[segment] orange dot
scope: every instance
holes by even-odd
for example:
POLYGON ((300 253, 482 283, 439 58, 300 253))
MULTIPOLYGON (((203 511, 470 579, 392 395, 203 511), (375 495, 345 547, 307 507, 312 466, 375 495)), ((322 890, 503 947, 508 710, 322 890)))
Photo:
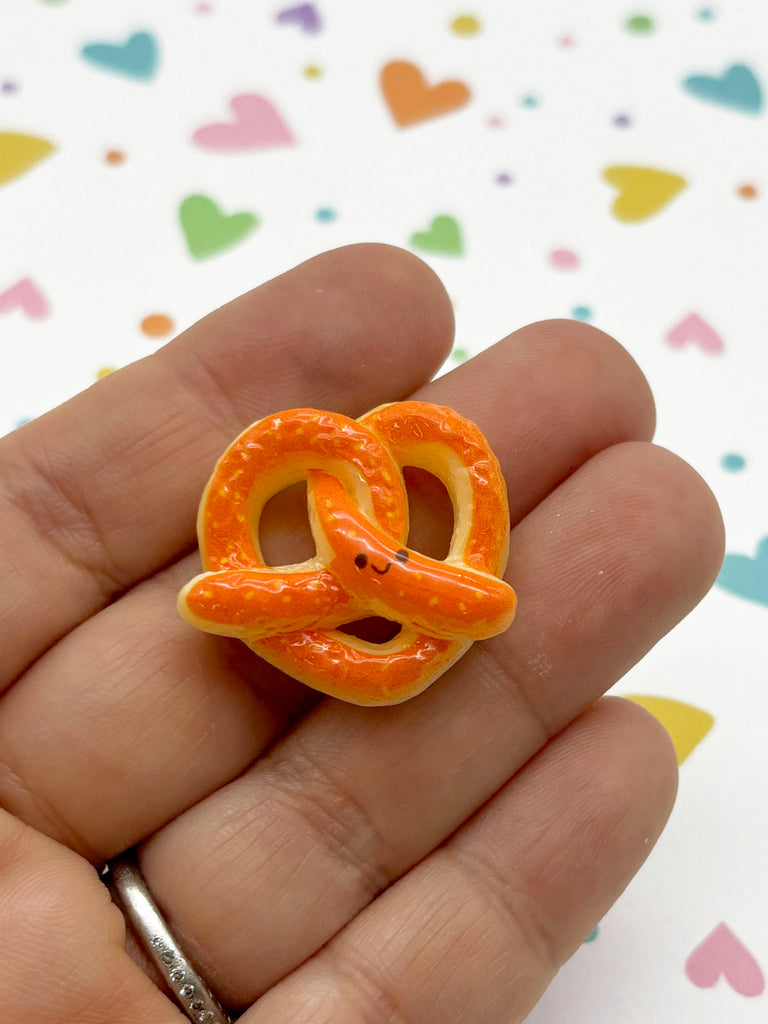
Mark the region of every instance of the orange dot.
POLYGON ((737 189, 737 193, 741 198, 748 199, 753 199, 757 197, 758 191, 754 185, 750 184, 744 184, 737 189))
POLYGON ((105 158, 106 162, 110 164, 117 165, 125 162, 126 156, 122 151, 116 150, 111 150, 106 153, 105 158))
POLYGON ((174 322, 170 317, 164 314, 152 314, 145 317, 141 322, 140 326, 143 333, 149 337, 164 337, 171 333, 174 327, 174 322))

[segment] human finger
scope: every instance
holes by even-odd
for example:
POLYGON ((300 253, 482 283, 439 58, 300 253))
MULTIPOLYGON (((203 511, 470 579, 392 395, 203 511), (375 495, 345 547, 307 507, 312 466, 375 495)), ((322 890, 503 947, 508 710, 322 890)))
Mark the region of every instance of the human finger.
POLYGON ((246 1002, 317 949, 380 892, 441 843, 554 735, 607 690, 703 596, 716 574, 721 542, 719 517, 708 489, 692 469, 662 449, 632 442, 599 453, 562 484, 512 531, 509 578, 519 593, 518 618, 507 633, 477 645, 422 696, 399 707, 362 710, 323 701, 250 770, 176 819, 146 844, 142 857, 145 874, 209 975, 227 982, 231 996, 246 1002))
MULTIPOLYGON (((292 716, 313 701, 304 689, 255 658, 238 642, 205 636, 189 628, 175 613, 175 594, 198 570, 195 555, 144 583, 79 628, 39 660, 0 705, 0 799, 18 815, 98 861, 142 839, 241 771, 278 737, 292 716)), ((561 321, 528 326, 433 384, 422 395, 457 408, 479 422, 499 456, 507 480, 513 523, 597 451, 624 441, 649 437, 653 428, 653 405, 648 387, 635 363, 616 342, 587 325, 561 321)), ((428 516, 423 521, 439 532, 445 525, 428 516)), ((420 541, 430 545, 429 529, 423 528, 420 541)), ((517 587, 517 569, 512 563, 509 578, 517 587)), ((295 560, 286 546, 285 561, 295 560)))
POLYGON ((124 920, 91 865, 72 852, 20 822, 5 811, 0 811, 0 930, 3 954, 0 958, 0 988, 3 1024, 154 1024, 182 1024, 182 1016, 126 953, 124 920))
POLYGON ((356 415, 381 402, 404 396, 431 377, 449 352, 453 330, 452 309, 441 283, 425 264, 405 251, 382 245, 357 245, 325 253, 250 292, 209 315, 159 351, 111 375, 74 399, 0 440, 0 506, 4 508, 0 555, 6 573, 0 600, 0 625, 15 642, 4 651, 0 691, 55 640, 136 582, 171 561, 193 544, 195 512, 204 483, 218 454, 244 426, 270 412, 295 405, 329 407, 356 415))
POLYGON ((309 1024, 318 1021, 352 1024, 388 1019, 406 1020, 411 1024, 484 1024, 488 1021, 523 1022, 562 964, 575 952, 638 870, 662 829, 674 801, 677 773, 672 745, 658 723, 627 701, 603 700, 556 737, 470 821, 444 845, 402 878, 310 959, 269 992, 241 1018, 243 1024, 309 1024))

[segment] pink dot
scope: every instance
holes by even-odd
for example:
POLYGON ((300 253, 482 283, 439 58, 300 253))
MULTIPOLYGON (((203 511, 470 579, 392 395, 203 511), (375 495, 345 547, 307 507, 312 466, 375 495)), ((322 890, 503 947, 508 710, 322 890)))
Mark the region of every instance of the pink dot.
POLYGON ((549 253, 549 261, 554 268, 560 270, 572 270, 577 268, 580 263, 579 257, 572 251, 565 249, 556 249, 549 253))
POLYGON ((497 128, 503 127, 505 121, 500 116, 496 115, 488 118, 488 124, 490 127, 497 128))

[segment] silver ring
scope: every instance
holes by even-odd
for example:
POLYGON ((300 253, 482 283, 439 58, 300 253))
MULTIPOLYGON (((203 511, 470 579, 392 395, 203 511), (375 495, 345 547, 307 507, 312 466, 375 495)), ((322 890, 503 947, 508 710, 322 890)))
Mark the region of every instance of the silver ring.
POLYGON ((112 861, 106 866, 103 879, 134 932, 166 981, 189 1020, 197 1024, 233 1024, 229 1016, 182 951, 161 915, 133 858, 124 854, 112 861))

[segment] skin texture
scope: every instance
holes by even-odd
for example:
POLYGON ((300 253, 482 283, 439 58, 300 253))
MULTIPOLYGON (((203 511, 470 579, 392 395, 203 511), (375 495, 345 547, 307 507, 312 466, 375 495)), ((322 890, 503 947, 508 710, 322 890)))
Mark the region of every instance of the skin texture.
MULTIPOLYGON (((413 256, 389 247, 364 244, 324 254, 224 306, 150 357, 111 375, 62 407, 0 440, 2 663, 0 667, 0 970, 4 1024, 180 1024, 180 1014, 127 951, 124 926, 93 868, 135 844, 149 885, 180 942, 227 1004, 244 1009, 244 1024, 510 1024, 523 1020, 560 966, 584 940, 636 872, 662 829, 675 797, 676 761, 668 736, 640 707, 603 694, 703 597, 723 558, 722 524, 713 496, 692 468, 653 444, 654 404, 638 366, 615 340, 582 323, 549 320, 517 331, 453 372, 427 384, 450 350, 453 326, 450 302, 432 272, 413 256), (237 639, 202 634, 176 615, 176 594, 201 569, 194 541, 199 496, 221 451, 248 425, 282 408, 329 408, 354 418, 383 403, 411 399, 448 405, 478 424, 499 459, 508 489, 511 523, 506 579, 519 596, 515 622, 507 632, 476 644, 426 692, 396 707, 361 708, 320 696, 263 662, 237 639)), ((408 471, 412 549, 442 558, 451 526, 450 505, 432 477, 408 471)), ((272 565, 309 559, 306 512, 294 487, 266 507, 259 533, 272 565)))

